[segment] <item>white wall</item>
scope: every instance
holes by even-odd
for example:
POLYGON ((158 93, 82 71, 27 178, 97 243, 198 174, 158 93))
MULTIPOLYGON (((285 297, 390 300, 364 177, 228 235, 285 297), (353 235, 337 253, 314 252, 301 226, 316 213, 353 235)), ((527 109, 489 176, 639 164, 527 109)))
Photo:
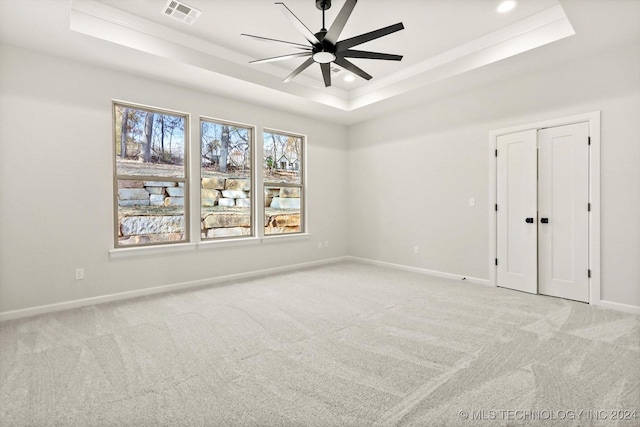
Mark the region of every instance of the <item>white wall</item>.
POLYGON ((218 97, 129 75, 55 58, 9 46, 1 46, 0 51, 0 252, 0 313, 61 302, 106 295, 342 256, 347 254, 347 200, 346 189, 347 164, 345 127, 218 97), (110 259, 108 251, 113 245, 112 134, 111 99, 117 99, 191 113, 192 138, 197 138, 199 115, 306 134, 308 143, 308 226, 312 239, 117 259, 110 259), (87 279, 77 282, 73 276, 76 267, 85 267, 87 279), (318 249, 317 240, 330 240, 330 248, 318 249))
POLYGON ((490 130, 597 110, 602 110, 602 300, 640 306, 640 102, 640 50, 637 44, 610 50, 598 57, 575 61, 351 127, 348 131, 343 127, 295 115, 6 46, 0 46, 0 296, 0 313, 50 304, 342 256, 346 254, 483 279, 489 278, 488 201, 488 135, 490 130), (194 120, 203 115, 307 134, 308 138, 309 218, 310 240, 234 247, 112 260, 107 252, 112 246, 111 98, 189 112, 194 120), (85 267, 86 280, 74 281, 74 268, 85 267), (317 240, 330 240, 330 248, 317 249, 317 240), (468 207, 468 198, 475 197, 476 207, 468 207), (420 254, 413 254, 413 246, 419 246, 420 254))
POLYGON ((350 255, 442 272, 485 279, 489 278, 489 208, 495 201, 488 200, 489 154, 488 134, 492 130, 598 110, 602 110, 601 153, 601 214, 602 300, 640 307, 640 45, 635 44, 612 49, 597 56, 561 64, 493 85, 349 128, 350 255), (473 196, 477 206, 469 207, 467 200, 473 196), (413 246, 420 246, 420 254, 413 254, 413 246))

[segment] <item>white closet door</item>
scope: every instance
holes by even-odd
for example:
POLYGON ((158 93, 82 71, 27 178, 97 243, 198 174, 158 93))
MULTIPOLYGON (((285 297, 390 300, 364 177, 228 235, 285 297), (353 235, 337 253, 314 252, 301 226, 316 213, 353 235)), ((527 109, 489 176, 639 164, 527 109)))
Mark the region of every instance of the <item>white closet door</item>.
POLYGON ((498 204, 497 219, 497 255, 498 259, 497 272, 497 286, 537 294, 537 150, 536 145, 537 133, 535 129, 497 137, 497 200, 498 204))
POLYGON ((538 235, 539 255, 539 290, 541 294, 587 302, 589 294, 588 269, 588 188, 589 167, 588 123, 580 123, 540 130, 538 136, 539 158, 538 208, 539 214, 538 235))

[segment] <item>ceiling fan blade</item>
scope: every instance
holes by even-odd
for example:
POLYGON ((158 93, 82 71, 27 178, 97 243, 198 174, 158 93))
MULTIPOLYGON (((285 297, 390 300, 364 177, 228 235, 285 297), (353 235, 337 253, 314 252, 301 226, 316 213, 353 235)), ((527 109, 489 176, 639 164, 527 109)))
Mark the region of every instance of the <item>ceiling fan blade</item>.
POLYGON ((374 52, 355 50, 346 50, 337 54, 344 58, 357 58, 370 59, 387 60, 398 61, 402 60, 403 56, 401 55, 374 52))
POLYGON ((302 64, 297 68, 288 76, 284 79, 285 84, 286 83, 290 81, 299 74, 307 68, 312 64, 314 63, 313 58, 310 57, 302 64))
POLYGON ((330 64, 328 63, 321 63, 320 65, 325 85, 325 87, 330 87, 331 85, 331 75, 330 64))
POLYGON ((345 3, 323 39, 335 45, 339 37, 357 2, 357 0, 346 0, 345 3))
POLYGON ((338 65, 359 76, 367 80, 369 80, 373 77, 349 61, 341 57, 336 57, 334 62, 338 65))
POLYGON ((298 57, 311 56, 311 52, 300 52, 302 53, 297 53, 279 56, 262 59, 258 60, 250 61, 249 63, 257 64, 261 63, 265 63, 279 61, 298 57))
POLYGON ((242 33, 241 36, 250 37, 259 41, 272 42, 282 43, 294 46, 294 47, 302 49, 309 50, 311 49, 310 46, 288 41, 281 40, 275 39, 259 36, 247 34, 242 33))
POLYGON ((336 44, 336 50, 339 52, 344 51, 354 46, 373 40, 404 29, 403 23, 398 23, 393 25, 386 27, 367 33, 347 39, 340 41, 336 44))
POLYGON ((277 2, 274 4, 282 6, 281 9, 282 12, 290 21, 302 34, 312 45, 321 45, 321 42, 293 13, 283 2, 277 2))

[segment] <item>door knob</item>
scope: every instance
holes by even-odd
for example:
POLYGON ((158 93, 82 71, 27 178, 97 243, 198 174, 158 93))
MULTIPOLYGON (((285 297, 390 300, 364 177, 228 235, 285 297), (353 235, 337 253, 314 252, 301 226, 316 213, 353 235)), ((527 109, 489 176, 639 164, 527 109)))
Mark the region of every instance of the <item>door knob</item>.
POLYGON ((549 223, 549 219, 547 218, 541 218, 540 222, 541 220, 541 224, 542 223, 546 224, 549 223))
POLYGON ((534 219, 532 218, 526 218, 526 223, 533 223, 534 221, 534 219))

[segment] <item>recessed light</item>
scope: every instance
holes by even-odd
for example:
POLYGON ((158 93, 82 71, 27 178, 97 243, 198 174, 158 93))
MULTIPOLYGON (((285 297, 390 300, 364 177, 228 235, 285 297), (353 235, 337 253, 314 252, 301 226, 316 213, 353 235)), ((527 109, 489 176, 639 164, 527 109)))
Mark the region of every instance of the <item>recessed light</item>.
POLYGON ((352 74, 349 74, 345 76, 344 79, 345 82, 352 82, 356 79, 355 78, 352 74))
POLYGON ((504 13, 508 12, 512 10, 516 7, 517 3, 515 0, 505 0, 497 7, 496 11, 500 13, 504 13))

